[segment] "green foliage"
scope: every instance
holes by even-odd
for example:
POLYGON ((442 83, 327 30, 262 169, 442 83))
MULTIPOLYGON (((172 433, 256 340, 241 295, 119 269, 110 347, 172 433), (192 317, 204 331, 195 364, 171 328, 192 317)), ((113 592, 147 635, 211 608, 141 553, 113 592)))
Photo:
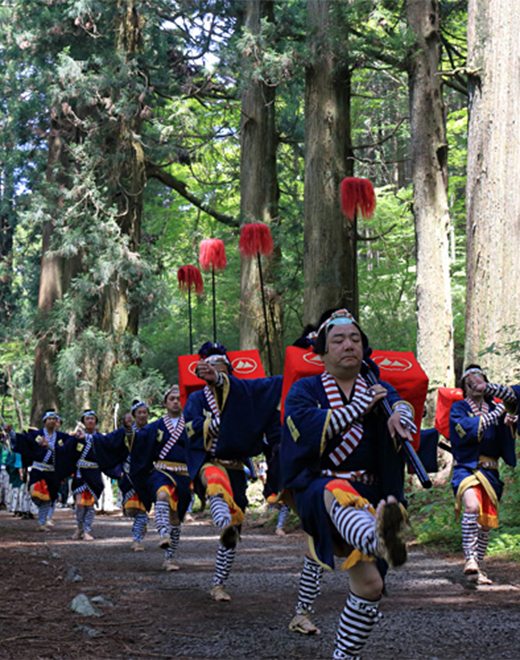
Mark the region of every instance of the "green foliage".
MULTIPOLYGON (((243 4, 226 0, 137 3, 136 7, 143 26, 133 47, 123 20, 126 1, 68 0, 63 3, 13 0, 2 28, 0 120, 0 163, 12 180, 10 191, 0 185, 0 211, 13 229, 13 246, 0 254, 1 306, 10 313, 0 329, 2 339, 31 337, 19 345, 19 358, 36 339, 45 336, 59 347, 58 376, 64 405, 73 417, 83 400, 99 406, 101 366, 112 360, 121 367, 103 386, 113 406, 128 388, 118 383, 128 373, 127 385, 158 378, 169 384, 177 379, 177 356, 189 352, 188 298, 178 290, 177 268, 198 262, 198 245, 203 238, 219 237, 227 244, 227 270, 217 276, 218 339, 231 349, 238 348, 239 278, 238 230, 221 223, 157 181, 149 178, 143 190, 140 246, 134 245, 122 220, 131 180, 128 165, 140 148, 146 163, 156 164, 185 184, 190 193, 202 203, 239 221, 240 212, 240 92, 254 80, 276 86, 276 124, 278 139, 279 216, 271 232, 282 255, 272 283, 283 301, 285 343, 290 344, 301 332, 303 291, 304 88, 305 66, 311 62, 306 43, 307 29, 305 3, 294 0, 273 3, 274 21, 264 20, 258 37, 244 29, 243 4), (36 315, 43 226, 54 228, 50 256, 80 264, 62 299, 45 318, 36 315), (104 326, 107 291, 124 291, 128 304, 139 310, 139 339, 121 340, 104 326), (66 144, 65 157, 47 164, 50 118, 66 144)), ((352 76, 351 117, 355 175, 369 177, 376 186, 378 205, 373 219, 359 222, 359 279, 362 323, 370 325, 373 346, 414 351, 416 338, 415 305, 415 241, 412 218, 409 155, 408 86, 404 65, 413 37, 406 28, 403 3, 357 1, 332 3, 332 28, 329 35, 339 68, 347 66, 352 76)), ((466 147, 466 100, 455 90, 447 93, 451 208, 453 231, 452 277, 457 351, 462 352, 465 296, 464 198, 466 147)), ((464 58, 464 15, 459 3, 442 3, 445 42, 443 69, 460 67, 464 58)), ((204 297, 192 300, 194 349, 212 336, 211 278, 204 274, 204 297)))

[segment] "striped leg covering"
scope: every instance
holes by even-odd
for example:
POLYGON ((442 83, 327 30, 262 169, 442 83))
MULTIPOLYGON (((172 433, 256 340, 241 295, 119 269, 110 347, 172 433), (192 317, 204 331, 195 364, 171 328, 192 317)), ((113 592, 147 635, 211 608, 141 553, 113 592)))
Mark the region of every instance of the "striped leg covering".
POLYGON ((51 507, 50 503, 43 503, 45 504, 41 504, 38 508, 38 521, 40 525, 44 525, 46 522, 48 516, 51 509, 51 507))
POLYGON ((75 513, 76 521, 77 525, 80 530, 83 530, 84 526, 85 511, 85 507, 76 505, 75 509, 75 513))
POLYGON ((478 514, 468 513, 463 513, 461 524, 462 532, 462 545, 466 560, 472 558, 476 560, 477 558, 478 534, 478 514))
POLYGON ((345 541, 351 546, 369 556, 376 556, 377 538, 374 515, 365 509, 356 508, 351 506, 344 507, 334 500, 329 512, 333 523, 345 541))
POLYGON ((277 524, 277 527, 283 527, 285 523, 289 513, 290 509, 287 505, 283 504, 282 504, 280 509, 279 512, 277 524))
POLYGON ((483 563, 489 542, 490 536, 490 529, 486 530, 482 529, 479 524, 477 543, 477 560, 480 567, 483 563))
POLYGON ((333 656, 333 660, 357 660, 361 651, 365 645, 371 631, 374 625, 381 616, 378 611, 379 601, 371 601, 358 597, 351 593, 348 597, 343 611, 340 618, 336 639, 335 650, 333 656))
POLYGON ((95 510, 93 506, 84 507, 85 511, 84 516, 84 530, 90 533, 92 525, 94 521, 95 517, 95 510))
POLYGON ((170 529, 170 545, 166 548, 165 553, 165 559, 173 559, 177 551, 180 542, 181 526, 179 525, 172 525, 170 529))
POLYGON ((299 584, 298 601, 296 608, 296 613, 305 615, 313 612, 313 604, 317 596, 321 594, 320 587, 321 579, 323 572, 323 567, 314 560, 305 556, 299 584))
POLYGON ((133 540, 136 541, 141 542, 143 539, 146 527, 148 520, 148 515, 145 513, 139 513, 135 516, 132 530, 133 536, 133 540))
POLYGON ((236 548, 231 548, 227 549, 222 545, 220 543, 217 553, 213 583, 215 585, 224 585, 227 580, 236 555, 236 548))
POLYGON ((231 516, 228 505, 220 495, 211 495, 209 499, 210 510, 214 524, 218 527, 219 530, 231 524, 231 516))
POLYGON ((161 538, 168 537, 170 532, 169 511, 169 503, 166 501, 155 501, 155 517, 156 529, 158 533, 161 538))

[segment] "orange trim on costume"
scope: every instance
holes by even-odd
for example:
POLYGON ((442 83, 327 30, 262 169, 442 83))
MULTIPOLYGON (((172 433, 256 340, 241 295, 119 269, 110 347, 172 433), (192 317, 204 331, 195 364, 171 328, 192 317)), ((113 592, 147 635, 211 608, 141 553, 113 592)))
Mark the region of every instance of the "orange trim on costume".
POLYGON ((478 521, 481 525, 496 528, 499 526, 498 519, 498 513, 496 508, 486 491, 482 485, 472 487, 480 503, 480 511, 478 521))
POLYGON ((228 504, 233 525, 238 525, 242 523, 245 517, 243 512, 233 499, 233 493, 229 478, 225 470, 219 467, 212 465, 207 465, 204 469, 204 474, 207 485, 207 492, 208 496, 215 495, 222 495, 225 502, 228 504))
POLYGON ((50 502, 50 495, 47 484, 44 480, 40 480, 32 485, 31 490, 31 495, 32 499, 38 500, 44 502, 50 502))
MULTIPOLYGON (((363 508, 371 513, 375 516, 375 509, 371 503, 366 499, 360 496, 353 486, 345 479, 333 479, 326 484, 325 489, 331 492, 335 499, 342 507, 353 506, 356 508, 363 508)), ((372 557, 365 555, 356 549, 352 549, 341 566, 341 570, 347 570, 351 568, 361 561, 375 561, 372 557)))
POLYGON ((157 491, 157 496, 161 492, 165 492, 168 494, 170 510, 177 511, 179 498, 176 492, 176 487, 172 485, 162 485, 157 491))
POLYGON ((134 493, 124 504, 124 511, 132 509, 141 511, 146 514, 146 508, 139 499, 138 495, 134 493))
POLYGON ((96 499, 95 498, 89 490, 85 490, 79 495, 81 495, 80 499, 79 506, 92 507, 96 503, 96 499))

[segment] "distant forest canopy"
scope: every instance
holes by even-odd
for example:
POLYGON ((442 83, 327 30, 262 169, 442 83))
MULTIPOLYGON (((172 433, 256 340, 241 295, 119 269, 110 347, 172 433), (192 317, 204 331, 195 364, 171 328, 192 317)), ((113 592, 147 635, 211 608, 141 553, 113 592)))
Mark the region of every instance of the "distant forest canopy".
MULTIPOLYGON (((238 245, 243 224, 261 221, 270 227, 275 252, 261 259, 274 373, 282 373, 284 351, 325 308, 343 304, 357 315, 374 348, 415 351, 430 380, 432 402, 438 385, 452 386, 465 361, 481 361, 494 377, 517 378, 520 303, 517 283, 520 202, 508 182, 519 180, 518 79, 514 72, 519 11, 502 0, 441 1, 283 0, 5 0, 0 8, 0 162, 0 365, 2 416, 17 426, 37 425, 45 408, 56 407, 71 426, 87 406, 98 410, 105 430, 114 424, 114 410, 125 411, 134 398, 146 399, 159 414, 164 390, 177 379, 177 357, 190 351, 188 294, 179 288, 178 268, 199 264, 199 246, 203 239, 218 238, 225 244, 227 266, 214 278, 218 340, 230 350, 258 347, 268 372, 267 345, 257 260, 241 258, 238 245), (372 217, 346 218, 340 206, 340 183, 346 177, 369 178, 378 203, 372 217)), ((204 293, 191 296, 194 349, 213 337, 212 276, 203 271, 204 293)))

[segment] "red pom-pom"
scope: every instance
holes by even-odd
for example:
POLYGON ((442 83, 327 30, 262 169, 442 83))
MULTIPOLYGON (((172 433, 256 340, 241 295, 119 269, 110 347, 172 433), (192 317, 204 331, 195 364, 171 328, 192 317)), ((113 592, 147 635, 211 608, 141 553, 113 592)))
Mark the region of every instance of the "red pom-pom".
POLYGON ((203 270, 210 271, 213 267, 216 272, 224 270, 226 266, 226 260, 225 247, 223 241, 219 239, 204 239, 200 244, 199 262, 203 270))
POLYGON ((368 218, 372 217, 376 205, 375 192, 372 184, 368 179, 351 177, 346 177, 341 184, 341 202, 343 213, 353 222, 356 213, 359 212, 363 218, 368 218))
POLYGON ((258 222, 244 225, 242 228, 239 244, 239 249, 241 254, 246 257, 253 257, 259 253, 264 256, 268 257, 272 254, 274 247, 270 230, 267 224, 258 222))
POLYGON ((178 268, 178 280, 180 291, 186 291, 194 289, 197 295, 202 295, 203 291, 203 283, 202 276, 199 269, 196 266, 189 265, 178 268))

